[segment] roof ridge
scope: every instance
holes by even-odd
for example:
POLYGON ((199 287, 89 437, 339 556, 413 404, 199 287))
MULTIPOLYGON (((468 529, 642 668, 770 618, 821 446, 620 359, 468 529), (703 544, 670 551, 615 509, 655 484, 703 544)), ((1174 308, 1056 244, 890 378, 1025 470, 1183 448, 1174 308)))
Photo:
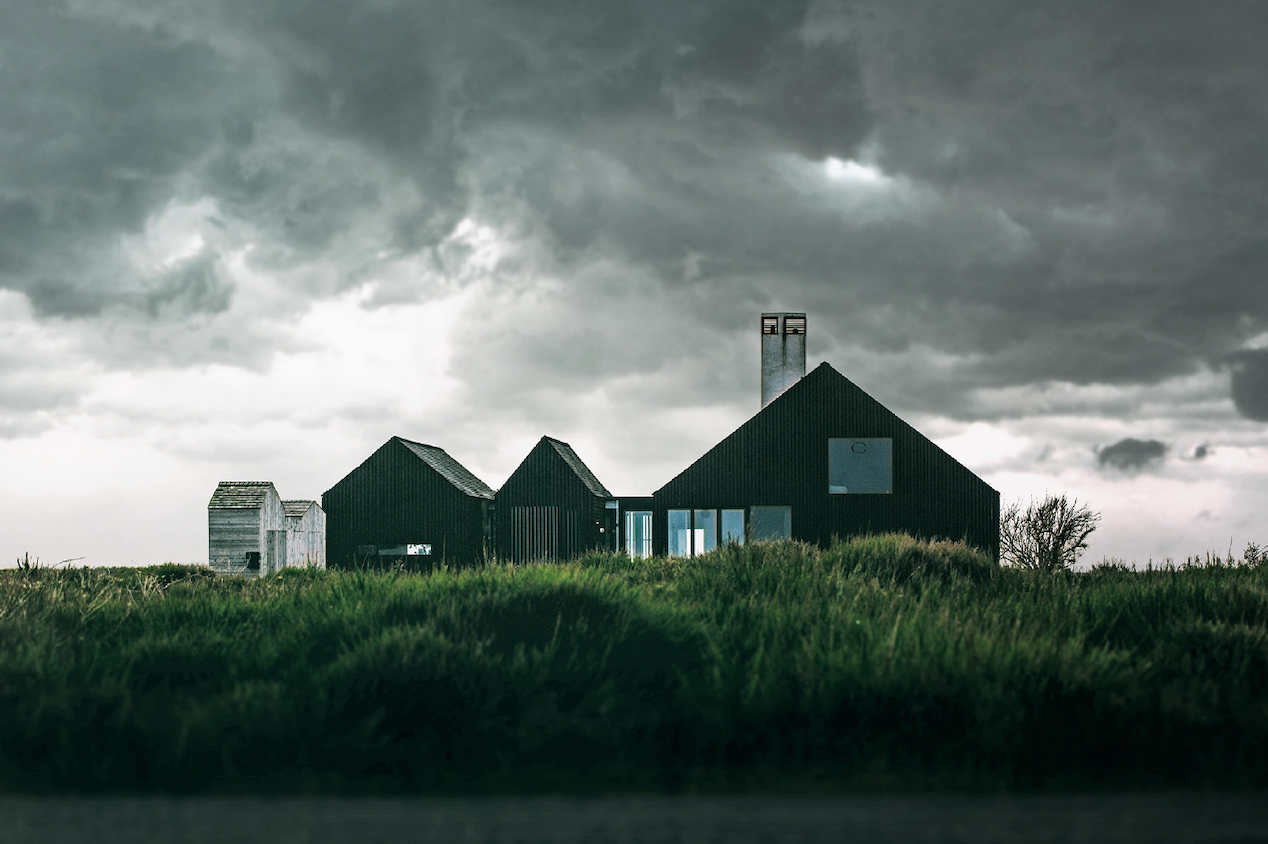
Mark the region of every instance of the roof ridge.
POLYGON ((470 496, 492 500, 495 496, 494 491, 484 482, 441 447, 415 441, 399 436, 394 436, 404 447, 461 492, 470 496))
POLYGON ((564 461, 591 493, 599 497, 612 498, 611 494, 568 443, 543 434, 543 440, 548 441, 553 449, 564 461))

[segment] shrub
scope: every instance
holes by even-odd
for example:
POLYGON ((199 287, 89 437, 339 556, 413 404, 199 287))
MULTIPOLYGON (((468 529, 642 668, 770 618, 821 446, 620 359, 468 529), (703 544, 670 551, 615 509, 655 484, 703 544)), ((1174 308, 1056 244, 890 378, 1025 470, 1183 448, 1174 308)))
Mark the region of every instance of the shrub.
POLYGON ((1014 566, 1051 572, 1069 569, 1087 546, 1087 538, 1095 529, 1101 516, 1064 495, 1059 496, 1047 495, 1040 504, 1032 501, 1023 511, 1019 502, 1012 503, 1001 513, 1000 534, 1001 556, 1014 566))

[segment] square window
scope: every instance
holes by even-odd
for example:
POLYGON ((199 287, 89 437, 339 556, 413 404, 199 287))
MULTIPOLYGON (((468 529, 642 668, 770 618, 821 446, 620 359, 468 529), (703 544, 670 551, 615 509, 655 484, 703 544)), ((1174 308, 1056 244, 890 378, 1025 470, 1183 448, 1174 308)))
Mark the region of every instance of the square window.
POLYGON ((779 332, 778 321, 778 317, 762 317, 762 334, 767 335, 777 335, 779 332))
POLYGON ((802 316, 800 317, 786 317, 784 333, 790 335, 794 335, 799 334, 804 335, 806 332, 806 318, 802 316))
POLYGON ((829 442, 829 494, 892 493, 892 438, 831 438, 829 442))

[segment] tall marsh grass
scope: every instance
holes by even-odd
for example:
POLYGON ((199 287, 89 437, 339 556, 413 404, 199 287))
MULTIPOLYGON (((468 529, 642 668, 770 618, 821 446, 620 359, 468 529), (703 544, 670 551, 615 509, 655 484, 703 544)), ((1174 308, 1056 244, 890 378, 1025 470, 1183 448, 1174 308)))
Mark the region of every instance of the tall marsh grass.
POLYGON ((568 562, 420 574, 289 570, 261 581, 216 577, 203 567, 0 571, 0 787, 7 790, 476 791, 723 789, 929 789, 1268 784, 1268 565, 1223 565, 1137 572, 1107 565, 1082 573, 1004 569, 964 545, 882 535, 817 549, 795 543, 730 546, 692 560, 595 555, 568 562))

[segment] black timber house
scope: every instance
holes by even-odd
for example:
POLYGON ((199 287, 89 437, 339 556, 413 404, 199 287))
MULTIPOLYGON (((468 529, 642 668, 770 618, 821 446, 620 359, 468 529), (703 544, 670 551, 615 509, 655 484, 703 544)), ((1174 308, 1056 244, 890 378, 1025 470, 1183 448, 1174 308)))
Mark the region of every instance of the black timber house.
POLYGON ((653 549, 656 554, 689 555, 711 550, 718 542, 791 538, 826 546, 833 538, 900 531, 925 538, 961 539, 998 557, 999 493, 920 433, 826 363, 794 382, 747 422, 653 494, 653 549))
POLYGON ((999 558, 999 492, 826 363, 806 376, 806 313, 761 314, 761 410, 651 496, 614 497, 566 442, 544 436, 496 493, 440 448, 394 437, 321 497, 327 520, 329 565, 342 568, 358 560, 416 558, 415 563, 470 564, 495 556, 503 560, 567 559, 592 550, 622 551, 635 558, 657 554, 692 556, 726 543, 794 539, 825 546, 835 538, 898 531, 929 539, 963 540, 999 558))
POLYGON ((441 448, 393 436, 366 460, 322 495, 322 507, 326 513, 328 562, 331 568, 347 568, 355 563, 407 561, 416 566, 469 565, 483 561, 491 550, 491 522, 494 491, 441 448))
POLYGON ((496 533, 499 558, 519 562, 536 559, 565 559, 598 548, 616 550, 617 520, 616 503, 610 493, 567 443, 544 435, 496 494, 496 533))

